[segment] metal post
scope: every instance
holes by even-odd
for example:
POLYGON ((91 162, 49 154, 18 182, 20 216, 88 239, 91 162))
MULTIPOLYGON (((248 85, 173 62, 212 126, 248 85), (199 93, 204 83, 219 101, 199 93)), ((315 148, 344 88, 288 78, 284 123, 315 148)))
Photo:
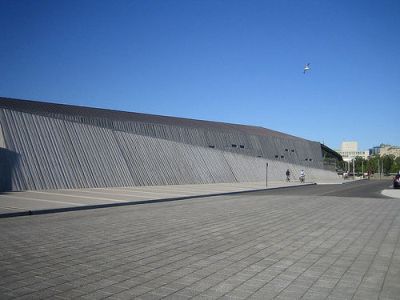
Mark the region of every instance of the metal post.
POLYGON ((380 159, 378 159, 378 171, 380 175, 380 180, 381 178, 381 172, 380 163, 380 159))
POLYGON ((266 164, 266 189, 268 186, 268 161, 266 164))
POLYGON ((363 159, 362 161, 362 178, 364 178, 364 172, 363 163, 363 159))

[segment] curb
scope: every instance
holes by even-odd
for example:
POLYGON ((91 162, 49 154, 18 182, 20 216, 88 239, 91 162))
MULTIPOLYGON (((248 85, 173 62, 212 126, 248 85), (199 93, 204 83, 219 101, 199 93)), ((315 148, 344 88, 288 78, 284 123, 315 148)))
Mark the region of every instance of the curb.
POLYGON ((300 185, 286 186, 268 188, 247 190, 243 191, 228 192, 207 194, 167 198, 147 200, 135 201, 120 203, 99 204, 68 207, 63 208, 47 209, 32 210, 16 212, 6 213, 0 213, 0 218, 6 218, 26 216, 38 215, 58 213, 75 211, 90 210, 104 208, 127 206, 139 205, 148 204, 169 202, 185 200, 191 199, 206 198, 217 196, 230 195, 235 195, 244 193, 248 193, 271 190, 284 189, 297 187, 302 186, 316 185, 316 183, 304 183, 300 185))

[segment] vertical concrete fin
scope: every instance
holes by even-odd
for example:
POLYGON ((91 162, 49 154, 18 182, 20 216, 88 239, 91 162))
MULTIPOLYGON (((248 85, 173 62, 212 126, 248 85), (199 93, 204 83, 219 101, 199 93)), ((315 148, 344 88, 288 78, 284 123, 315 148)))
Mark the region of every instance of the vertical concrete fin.
POLYGON ((0 122, 0 148, 6 148, 5 140, 4 137, 2 127, 0 122))

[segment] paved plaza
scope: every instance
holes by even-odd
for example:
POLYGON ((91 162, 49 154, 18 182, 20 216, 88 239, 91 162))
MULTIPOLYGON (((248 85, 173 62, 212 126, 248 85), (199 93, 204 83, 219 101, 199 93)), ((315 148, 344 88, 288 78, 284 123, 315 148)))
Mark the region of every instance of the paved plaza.
MULTIPOLYGON (((266 181, 260 182, 228 183, 201 184, 183 185, 151 186, 123 187, 101 188, 45 190, 36 190, 17 192, 0 193, 0 217, 8 216, 23 215, 71 210, 90 209, 108 206, 128 205, 142 203, 166 201, 194 197, 216 195, 249 191, 262 190, 266 190, 266 181)), ((286 181, 271 181, 267 183, 268 189, 314 184, 313 182, 307 182, 302 184, 298 181, 284 182, 286 181)), ((336 180, 335 184, 341 180, 336 180)))
POLYGON ((305 196, 271 196, 252 194, 240 194, 149 204, 0 219, 1 252, 0 261, 0 299, 8 299, 198 299, 400 299, 400 199, 305 196))

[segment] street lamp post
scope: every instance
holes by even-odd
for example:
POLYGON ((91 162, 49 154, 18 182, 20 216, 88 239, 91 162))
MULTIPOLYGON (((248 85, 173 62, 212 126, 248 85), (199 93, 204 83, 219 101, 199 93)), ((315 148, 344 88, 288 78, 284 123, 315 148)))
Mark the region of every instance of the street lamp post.
POLYGON ((364 174, 363 163, 363 158, 361 162, 362 162, 362 178, 364 178, 364 174))
POLYGON ((380 175, 380 180, 381 178, 381 169, 380 164, 380 160, 378 157, 378 171, 380 175))

